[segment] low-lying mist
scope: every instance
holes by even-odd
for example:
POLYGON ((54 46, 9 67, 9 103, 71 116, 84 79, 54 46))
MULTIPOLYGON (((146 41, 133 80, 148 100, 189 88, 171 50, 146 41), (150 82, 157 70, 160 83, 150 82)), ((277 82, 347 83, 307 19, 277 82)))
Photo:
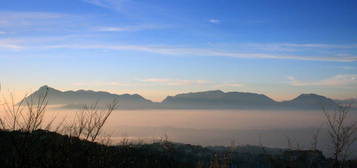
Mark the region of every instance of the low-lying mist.
MULTIPOLYGON (((167 136, 170 141, 208 146, 209 145, 222 145, 227 146, 233 143, 237 145, 253 145, 283 148, 306 149, 310 149, 313 141, 313 135, 319 130, 318 142, 317 147, 327 155, 330 155, 331 148, 327 132, 327 122, 322 110, 290 111, 276 110, 278 111, 266 110, 115 110, 111 114, 104 126, 104 136, 110 136, 114 143, 120 143, 124 138, 134 142, 138 141, 150 143, 154 141, 167 136)), ((48 122, 54 119, 54 125, 61 123, 65 125, 71 123, 75 117, 76 113, 80 109, 61 109, 56 106, 49 106, 44 119, 48 122)), ((357 118, 357 113, 356 109, 351 109, 348 120, 352 120, 357 118)), ((357 151, 357 145, 352 146, 352 151, 357 151)), ((5 115, 1 111, 0 115, 5 115)))
MULTIPOLYGON (((113 142, 119 142, 124 138, 134 141, 151 142, 168 135, 169 140, 175 142, 205 145, 229 145, 233 142, 238 145, 262 145, 271 147, 305 149, 309 149, 312 144, 312 137, 317 130, 320 130, 318 148, 324 151, 328 155, 327 151, 329 150, 326 126, 326 120, 322 111, 276 111, 262 110, 258 111, 254 110, 116 110, 110 116, 105 125, 104 134, 112 137, 113 142)), ((62 121, 69 122, 74 118, 76 110, 67 110, 50 107, 46 115, 46 120, 51 120, 55 117, 55 124, 62 121)), ((350 112, 350 119, 357 118, 356 110, 350 112)), ((353 149, 357 149, 356 144, 353 149)))

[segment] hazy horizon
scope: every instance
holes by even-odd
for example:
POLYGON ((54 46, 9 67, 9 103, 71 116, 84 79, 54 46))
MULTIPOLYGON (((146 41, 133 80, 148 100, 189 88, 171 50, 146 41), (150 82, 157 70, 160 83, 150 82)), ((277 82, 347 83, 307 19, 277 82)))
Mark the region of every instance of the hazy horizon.
MULTIPOLYGON (((285 99, 275 99, 273 96, 265 94, 258 92, 252 92, 241 90, 232 90, 228 91, 217 89, 206 90, 186 91, 188 92, 182 91, 177 91, 177 93, 171 94, 165 96, 165 95, 160 99, 159 100, 153 99, 148 98, 141 94, 136 92, 130 93, 132 92, 119 92, 121 93, 106 91, 108 90, 94 90, 89 88, 83 89, 84 88, 79 88, 71 90, 64 90, 57 88, 55 88, 46 84, 45 85, 41 85, 34 89, 29 90, 24 92, 18 91, 18 89, 12 88, 7 87, 3 85, 1 85, 3 94, 1 94, 5 97, 10 95, 14 96, 14 97, 17 102, 21 101, 24 97, 30 95, 35 92, 42 87, 47 87, 58 90, 62 92, 77 91, 87 91, 102 92, 106 92, 112 94, 120 95, 129 94, 133 95, 137 94, 144 97, 144 98, 156 103, 160 103, 161 102, 166 98, 170 96, 175 96, 181 94, 195 93, 213 91, 222 91, 226 93, 232 92, 249 93, 262 94, 269 97, 270 98, 277 102, 289 101, 301 95, 306 94, 318 94, 314 92, 307 92, 297 93, 297 94, 285 99)), ((322 96, 333 99, 334 100, 348 100, 357 99, 357 96, 347 97, 342 98, 328 97, 324 95, 320 95, 322 96)), ((355 104, 356 102, 352 101, 354 102, 349 102, 355 104)))

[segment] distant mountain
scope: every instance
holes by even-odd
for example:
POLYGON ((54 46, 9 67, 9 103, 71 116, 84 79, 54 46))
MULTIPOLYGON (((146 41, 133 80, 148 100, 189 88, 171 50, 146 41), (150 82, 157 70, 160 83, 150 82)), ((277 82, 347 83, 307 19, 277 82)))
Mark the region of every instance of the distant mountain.
POLYGON ((219 90, 213 91, 199 92, 193 93, 179 94, 175 96, 168 96, 162 103, 164 107, 185 108, 195 108, 193 109, 210 108, 216 109, 225 108, 250 108, 257 107, 255 108, 266 107, 270 107, 274 106, 278 103, 266 96, 261 94, 250 93, 236 92, 228 92, 226 93, 219 90))
POLYGON ((90 105, 99 102, 100 106, 110 103, 115 99, 119 101, 119 108, 124 109, 321 109, 322 106, 329 107, 336 107, 337 103, 332 99, 316 94, 302 94, 294 99, 287 101, 279 102, 275 101, 267 96, 262 94, 239 92, 225 92, 218 90, 180 94, 166 97, 163 101, 159 103, 153 102, 137 94, 123 94, 119 95, 106 92, 98 91, 98 92, 89 90, 67 91, 61 91, 47 86, 43 86, 26 98, 25 100, 31 97, 35 97, 46 92, 47 90, 49 103, 51 105, 63 105, 64 108, 80 108, 85 104, 90 105))
POLYGON ((79 108, 85 105, 90 105, 98 103, 98 106, 102 106, 111 103, 116 99, 119 103, 119 107, 124 109, 143 108, 149 108, 155 105, 152 101, 148 100, 137 94, 125 94, 119 95, 106 92, 98 91, 99 92, 89 90, 67 91, 63 92, 47 86, 43 86, 26 98, 25 100, 31 97, 35 98, 39 95, 44 94, 47 90, 48 98, 48 105, 65 105, 62 107, 69 108, 79 108))
POLYGON ((204 108, 215 109, 237 109, 235 108, 244 109, 320 109, 324 106, 329 108, 330 107, 336 107, 337 105, 335 101, 326 97, 315 94, 302 94, 294 99, 288 101, 278 102, 262 94, 239 92, 223 92, 219 90, 213 91, 199 92, 193 93, 179 94, 175 96, 168 96, 162 103, 164 107, 170 107, 188 109, 200 109, 204 108))
POLYGON ((329 108, 338 106, 337 105, 337 103, 333 100, 329 98, 320 95, 314 94, 302 94, 300 95, 294 99, 287 101, 282 102, 281 101, 280 106, 285 107, 299 109, 320 109, 323 107, 329 108))

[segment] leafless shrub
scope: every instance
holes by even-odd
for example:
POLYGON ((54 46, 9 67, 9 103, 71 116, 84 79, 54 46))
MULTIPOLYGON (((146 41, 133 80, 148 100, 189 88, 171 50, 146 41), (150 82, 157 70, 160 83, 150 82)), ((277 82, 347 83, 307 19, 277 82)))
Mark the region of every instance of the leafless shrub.
POLYGON ((216 153, 216 154, 213 155, 213 157, 210 162, 209 167, 210 168, 229 168, 231 166, 231 162, 232 158, 231 157, 231 153, 227 153, 221 154, 222 155, 216 153))
POLYGON ((64 128, 64 124, 66 120, 66 117, 62 117, 64 118, 58 123, 56 127, 54 127, 53 131, 59 133, 63 132, 64 128))
POLYGON ((293 146, 292 142, 291 137, 286 135, 285 137, 287 142, 287 147, 289 150, 293 150, 294 147, 293 146))
POLYGON ((159 143, 162 144, 162 145, 164 148, 165 149, 169 152, 173 152, 174 150, 172 143, 170 143, 168 134, 166 133, 165 132, 164 136, 160 137, 159 143))
POLYGON ((38 95, 33 95, 26 98, 25 100, 21 101, 21 102, 25 101, 27 111, 25 112, 27 113, 20 113, 21 116, 23 120, 22 125, 23 123, 22 127, 23 131, 26 131, 31 132, 38 129, 42 128, 46 128, 49 129, 52 124, 54 119, 51 121, 45 126, 44 125, 44 118, 48 103, 48 88, 46 88, 46 90, 42 92, 39 92, 38 95))
POLYGON ((209 168, 221 168, 220 158, 219 158, 218 154, 214 154, 214 155, 210 162, 209 168))
POLYGON ((143 139, 139 137, 138 137, 136 141, 137 146, 138 145, 142 145, 146 143, 145 142, 144 139, 143 139))
POLYGON ((259 146, 262 150, 263 154, 267 154, 267 152, 263 144, 261 135, 259 133, 258 140, 259 146))
POLYGON ((100 134, 105 123, 112 112, 116 109, 118 105, 118 101, 117 100, 113 100, 113 102, 105 107, 105 111, 98 108, 98 102, 92 105, 88 106, 89 105, 84 105, 80 111, 75 114, 74 120, 71 125, 67 127, 67 133, 71 136, 79 137, 84 139, 87 140, 94 142, 100 134))
POLYGON ((0 130, 4 130, 5 128, 5 124, 2 118, 0 116, 0 130))
POLYGON ((167 133, 165 133, 164 136, 161 136, 159 142, 164 143, 164 144, 169 142, 169 137, 167 133))
POLYGON ((348 156, 349 158, 351 145, 357 140, 356 138, 357 128, 357 122, 355 121, 354 121, 350 123, 347 121, 348 115, 351 108, 351 104, 347 104, 349 105, 341 105, 336 108, 334 112, 330 112, 325 108, 323 106, 323 112, 327 121, 328 128, 328 132, 331 142, 333 150, 333 154, 335 163, 335 167, 343 167, 344 164, 348 156))
POLYGON ((318 150, 318 146, 319 138, 321 130, 321 128, 319 128, 315 130, 312 136, 311 150, 315 150, 314 151, 318 150))
POLYGON ((2 129, 15 130, 19 129, 21 126, 21 117, 20 117, 23 112, 23 105, 22 107, 23 102, 20 102, 19 106, 15 101, 12 93, 11 92, 9 96, 10 98, 8 99, 4 97, 3 98, 3 103, 2 103, 4 114, 5 115, 1 122, 2 129))
MULTIPOLYGON (((13 130, 19 130, 27 132, 31 132, 35 130, 40 129, 51 130, 54 125, 55 120, 57 116, 55 116, 47 122, 45 122, 45 116, 47 108, 48 102, 48 87, 47 89, 30 96, 24 96, 21 101, 17 103, 12 93, 9 94, 9 96, 3 96, 2 101, 2 107, 4 114, 0 118, 0 129, 13 130)), ((54 131, 60 130, 63 125, 63 122, 61 122, 55 127, 54 131)))
POLYGON ((110 135, 104 135, 106 136, 101 136, 98 141, 98 143, 102 144, 106 146, 110 146, 114 144, 113 143, 112 136, 110 135))
POLYGON ((12 93, 10 93, 9 98, 3 97, 3 104, 2 104, 5 115, 1 121, 1 125, 3 129, 12 130, 19 130, 31 132, 37 129, 42 128, 49 128, 52 122, 47 123, 50 125, 44 126, 44 116, 46 111, 47 105, 47 99, 48 89, 38 95, 33 95, 28 97, 24 96, 23 100, 18 103, 17 104, 12 93))
MULTIPOLYGON (((5 128, 5 123, 2 118, 1 113, 0 114, 0 130, 6 129, 5 128)), ((0 85, 0 94, 1 92, 1 83, 0 85)), ((0 105, 2 105, 2 103, 0 100, 0 105)))
POLYGON ((130 143, 128 138, 127 137, 123 137, 120 141, 120 145, 125 146, 129 145, 130 143))

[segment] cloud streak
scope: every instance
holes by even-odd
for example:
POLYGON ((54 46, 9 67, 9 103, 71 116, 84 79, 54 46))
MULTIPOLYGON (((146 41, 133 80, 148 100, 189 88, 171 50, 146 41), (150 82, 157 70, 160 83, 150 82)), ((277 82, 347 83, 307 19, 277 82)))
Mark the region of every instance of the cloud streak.
POLYGON ((193 85, 201 85, 208 84, 212 83, 210 81, 202 80, 187 80, 177 79, 159 78, 146 78, 148 79, 139 80, 142 82, 154 84, 160 85, 175 86, 193 85))
POLYGON ((301 44, 287 43, 284 43, 280 44, 275 44, 278 46, 285 47, 289 47, 306 48, 322 48, 339 49, 344 49, 357 48, 357 44, 346 44, 342 45, 330 44, 301 44))
POLYGON ((246 49, 257 50, 270 51, 287 52, 308 51, 317 51, 321 52, 328 50, 339 50, 348 51, 353 49, 357 49, 357 44, 329 44, 309 43, 239 43, 232 46, 246 49))
POLYGON ((158 26, 148 25, 138 25, 134 26, 125 26, 121 27, 111 26, 110 27, 106 26, 100 27, 96 27, 93 29, 94 31, 103 32, 116 32, 133 31, 138 31, 154 29, 159 28, 158 26))
POLYGON ((83 0, 83 1, 92 5, 99 6, 97 7, 112 9, 119 10, 121 9, 124 2, 129 1, 127 0, 83 0))
POLYGON ((218 24, 222 22, 218 19, 211 18, 213 19, 209 19, 209 22, 213 24, 218 24))
POLYGON ((222 83, 224 84, 219 84, 218 87, 233 87, 234 88, 239 87, 243 87, 244 85, 240 83, 222 83))
POLYGON ((304 81, 298 80, 294 77, 288 77, 289 80, 291 85, 294 86, 317 86, 336 87, 349 86, 353 85, 357 85, 357 74, 345 74, 343 75, 337 75, 326 79, 315 81, 304 81))
MULTIPOLYGON (((191 48, 163 45, 130 45, 120 44, 98 43, 84 42, 80 41, 75 44, 70 44, 66 42, 73 39, 66 40, 62 37, 44 37, 40 38, 24 38, 20 39, 16 38, 0 39, 0 47, 4 49, 26 49, 33 50, 56 49, 76 49, 80 50, 87 49, 94 49, 118 51, 131 51, 153 53, 163 55, 186 56, 215 57, 227 57, 249 59, 265 59, 288 60, 313 61, 336 62, 357 62, 357 56, 345 54, 335 54, 319 56, 313 55, 299 55, 296 53, 281 54, 283 53, 272 53, 261 51, 248 51, 240 52, 240 48, 232 50, 211 47, 209 48, 191 48)), ((133 29, 128 28, 104 27, 99 31, 133 31, 133 29)), ((80 40, 80 36, 75 38, 80 40)))
POLYGON ((70 16, 70 15, 58 13, 42 12, 0 12, 0 26, 4 27, 9 26, 21 26, 28 25, 26 26, 33 25, 44 23, 48 23, 50 21, 52 21, 64 18, 70 16))
POLYGON ((8 49, 12 50, 14 49, 16 50, 23 49, 26 47, 24 46, 21 44, 20 45, 21 41, 22 40, 14 39, 2 39, 4 40, 0 40, 0 48, 4 49, 8 49))
POLYGON ((126 86, 130 85, 128 83, 116 82, 75 82, 77 83, 73 83, 72 85, 77 86, 126 86))
POLYGON ((184 48, 165 46, 158 46, 136 45, 57 45, 53 46, 45 46, 48 48, 69 48, 76 49, 74 48, 81 49, 98 49, 119 50, 123 50, 138 51, 154 53, 159 54, 174 55, 209 56, 218 56, 238 58, 255 59, 281 59, 292 60, 313 61, 318 61, 341 62, 352 62, 357 61, 357 56, 340 56, 336 55, 330 56, 311 56, 289 55, 268 54, 264 53, 249 53, 233 52, 203 48, 184 48))
POLYGON ((14 19, 51 19, 62 18, 70 15, 58 13, 46 12, 0 12, 0 18, 3 22, 3 20, 14 19))
POLYGON ((135 81, 129 82, 106 81, 100 81, 80 82, 72 83, 73 86, 83 87, 83 86, 87 87, 88 86, 101 86, 122 87, 139 86, 141 87, 149 85, 154 86, 196 86, 212 88, 217 89, 232 88, 243 87, 243 84, 239 83, 220 82, 216 82, 207 80, 199 80, 201 79, 194 80, 184 79, 164 78, 147 78, 143 79, 139 79, 135 81))

